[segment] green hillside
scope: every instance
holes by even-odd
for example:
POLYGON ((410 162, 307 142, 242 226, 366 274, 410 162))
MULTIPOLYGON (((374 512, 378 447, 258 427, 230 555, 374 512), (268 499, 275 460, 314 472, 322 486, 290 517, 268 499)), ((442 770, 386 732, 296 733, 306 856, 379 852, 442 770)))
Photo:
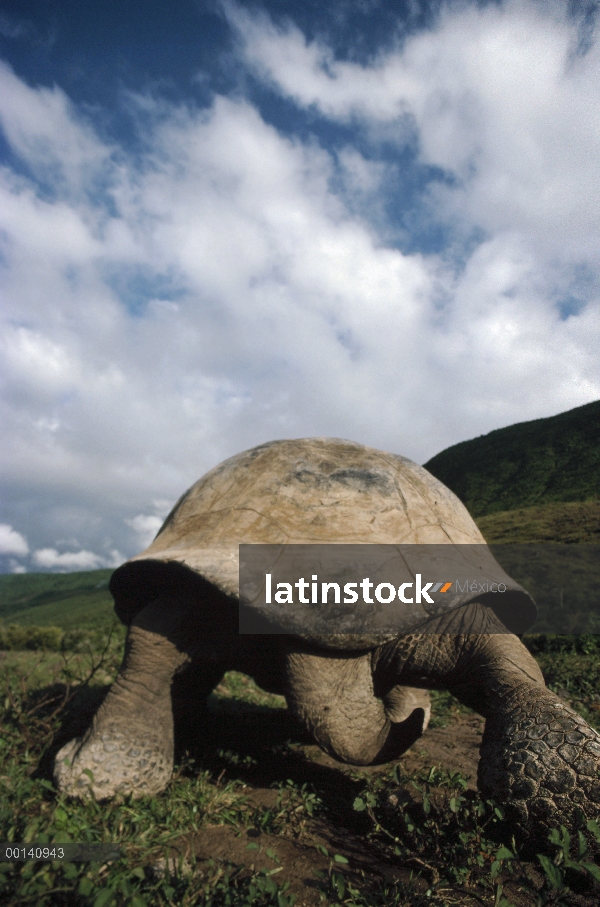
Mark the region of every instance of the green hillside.
POLYGON ((477 518, 476 522, 484 537, 488 543, 539 543, 600 544, 600 501, 587 501, 585 502, 553 503, 527 508, 493 513, 477 518))
POLYGON ((552 417, 516 424, 455 445, 443 451, 424 464, 427 469, 458 495, 475 518, 507 511, 520 510, 553 503, 600 501, 600 400, 552 417))
POLYGON ((66 630, 95 629, 112 622, 114 614, 112 597, 107 589, 112 570, 111 569, 66 574, 47 574, 39 573, 0 575, 0 620, 5 624, 16 623, 25 626, 55 626, 66 630))

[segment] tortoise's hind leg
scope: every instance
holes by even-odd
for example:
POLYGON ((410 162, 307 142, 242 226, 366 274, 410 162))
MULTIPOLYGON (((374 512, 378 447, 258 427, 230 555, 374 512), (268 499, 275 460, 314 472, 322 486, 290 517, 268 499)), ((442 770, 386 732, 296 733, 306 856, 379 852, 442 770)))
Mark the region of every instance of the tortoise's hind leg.
POLYGON ((171 696, 174 725, 174 745, 176 754, 181 754, 186 750, 194 751, 203 740, 207 707, 207 698, 223 677, 226 667, 225 663, 202 660, 194 660, 191 664, 175 675, 171 687, 171 696))
POLYGON ((417 688, 403 685, 395 685, 386 695, 382 697, 386 713, 390 720, 396 723, 404 722, 413 715, 414 711, 418 709, 422 712, 421 721, 422 725, 421 734, 427 728, 431 715, 431 701, 429 693, 426 689, 417 688))

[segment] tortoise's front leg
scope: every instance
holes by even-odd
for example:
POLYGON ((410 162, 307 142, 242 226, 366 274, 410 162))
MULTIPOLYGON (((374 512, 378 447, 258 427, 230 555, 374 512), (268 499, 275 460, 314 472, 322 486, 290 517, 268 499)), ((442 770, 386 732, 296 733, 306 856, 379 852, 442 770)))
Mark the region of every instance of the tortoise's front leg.
POLYGON ((518 638, 508 632, 490 607, 473 601, 451 612, 431 619, 422 634, 403 637, 382 647, 374 656, 378 676, 408 684, 426 679, 431 688, 447 688, 463 702, 478 711, 486 720, 480 754, 478 785, 482 796, 495 798, 505 809, 511 832, 520 841, 538 847, 546 846, 551 828, 563 824, 573 833, 582 819, 599 821, 600 812, 600 735, 546 687, 542 673, 535 660, 518 638))
POLYGON ((173 769, 173 714, 171 700, 171 684, 175 674, 190 663, 193 652, 188 641, 194 638, 195 611, 194 603, 184 599, 171 598, 167 601, 160 598, 140 611, 129 628, 124 658, 119 674, 83 738, 71 741, 60 750, 55 759, 54 779, 59 789, 72 796, 92 795, 99 799, 109 798, 118 794, 151 795, 161 792, 170 780, 173 769))

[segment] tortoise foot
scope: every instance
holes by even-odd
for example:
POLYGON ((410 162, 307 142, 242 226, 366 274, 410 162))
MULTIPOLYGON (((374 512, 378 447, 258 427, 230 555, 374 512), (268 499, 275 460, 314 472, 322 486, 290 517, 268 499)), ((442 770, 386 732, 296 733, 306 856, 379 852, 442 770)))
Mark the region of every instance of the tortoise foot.
POLYGON ((147 795, 156 795, 164 790, 172 776, 173 762, 172 752, 165 751, 164 742, 147 734, 137 738, 117 727, 108 727, 88 734, 81 740, 72 740, 59 751, 55 760, 54 779, 58 789, 67 795, 79 798, 92 797, 99 800, 130 794, 136 797, 147 795))
POLYGON ((585 828, 586 820, 600 820, 600 735, 552 692, 544 688, 537 688, 533 693, 530 687, 526 696, 520 695, 503 714, 487 720, 481 748, 481 758, 479 766, 479 786, 483 796, 491 796, 502 803, 517 838, 540 845, 547 844, 550 830, 563 823, 585 828))

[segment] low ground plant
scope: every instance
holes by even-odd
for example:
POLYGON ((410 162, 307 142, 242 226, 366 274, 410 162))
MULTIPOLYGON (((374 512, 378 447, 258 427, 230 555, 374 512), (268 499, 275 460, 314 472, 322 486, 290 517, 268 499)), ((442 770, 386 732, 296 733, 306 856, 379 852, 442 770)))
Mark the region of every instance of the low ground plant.
POLYGON ((0 651, 77 652, 99 652, 108 644, 121 649, 125 635, 125 628, 115 621, 96 628, 66 630, 56 626, 30 626, 19 624, 6 624, 0 621, 0 651))
MULTIPOLYGON (((434 767, 410 774, 397 765, 370 772, 346 771, 321 766, 307 741, 294 731, 282 699, 262 693, 244 674, 228 674, 211 698, 207 722, 216 731, 200 751, 181 752, 173 781, 161 796, 105 803, 69 801, 57 792, 50 781, 51 741, 60 740, 60 727, 71 733, 94 713, 120 663, 122 638, 107 634, 78 651, 9 651, 1 654, 0 839, 5 842, 53 842, 110 843, 121 847, 121 858, 111 862, 36 862, 0 864, 0 901, 12 905, 107 907, 165 905, 234 905, 292 907, 296 894, 281 865, 259 871, 222 860, 195 860, 193 849, 178 865, 169 856, 175 847, 214 826, 228 826, 234 834, 264 835, 251 840, 299 842, 323 862, 313 875, 321 903, 359 907, 482 904, 492 907, 597 904, 600 899, 600 872, 592 849, 600 834, 595 823, 584 824, 571 835, 558 826, 544 853, 527 854, 514 844, 501 811, 492 801, 482 802, 460 774, 434 767), (253 786, 268 787, 276 788, 267 806, 252 801, 253 786), (343 842, 357 840, 364 861, 359 864, 343 842)), ((597 654, 578 650, 579 644, 538 641, 536 655, 554 682, 573 693, 593 717, 598 687, 591 666, 577 679, 581 659, 597 659, 597 654)), ((464 709, 448 694, 433 696, 438 726, 453 721, 464 709)))
MULTIPOLYGON (((594 861, 595 844, 600 843, 600 825, 582 819, 581 828, 573 840, 564 827, 553 830, 544 853, 536 854, 516 845, 504 820, 504 811, 491 800, 483 801, 468 786, 467 780, 460 774, 433 767, 424 773, 405 774, 397 764, 390 772, 366 783, 364 791, 354 801, 354 809, 369 816, 371 823, 369 834, 381 850, 395 856, 399 864, 418 870, 421 883, 418 887, 413 877, 396 887, 395 899, 390 900, 392 890, 386 889, 387 904, 437 904, 480 902, 509 907, 513 903, 503 892, 507 889, 516 902, 536 905, 582 903, 581 896, 597 897, 600 892, 600 867, 594 861), (410 889, 412 900, 406 901, 410 889)), ((333 873, 330 878, 330 886, 340 902, 360 905, 372 904, 368 892, 348 886, 353 899, 343 899, 344 886, 333 873)))
POLYGON ((163 796, 106 803, 70 801, 58 794, 38 766, 44 762, 44 749, 56 733, 64 713, 78 701, 84 708, 86 697, 96 708, 100 689, 92 685, 93 677, 117 669, 110 649, 82 657, 65 656, 61 665, 46 655, 17 660, 12 652, 5 657, 0 676, 3 710, 0 743, 0 837, 3 842, 28 843, 73 842, 119 844, 123 859, 110 864, 45 862, 0 863, 0 899, 1 903, 47 905, 77 904, 104 907, 112 903, 135 906, 171 904, 252 905, 274 904, 284 907, 291 903, 286 887, 263 873, 241 873, 235 866, 203 867, 203 872, 183 875, 155 870, 172 843, 208 824, 229 823, 239 827, 254 826, 260 819, 248 805, 244 782, 215 778, 183 759, 178 766, 175 778, 163 796), (46 681, 43 686, 32 688, 31 679, 46 681))

